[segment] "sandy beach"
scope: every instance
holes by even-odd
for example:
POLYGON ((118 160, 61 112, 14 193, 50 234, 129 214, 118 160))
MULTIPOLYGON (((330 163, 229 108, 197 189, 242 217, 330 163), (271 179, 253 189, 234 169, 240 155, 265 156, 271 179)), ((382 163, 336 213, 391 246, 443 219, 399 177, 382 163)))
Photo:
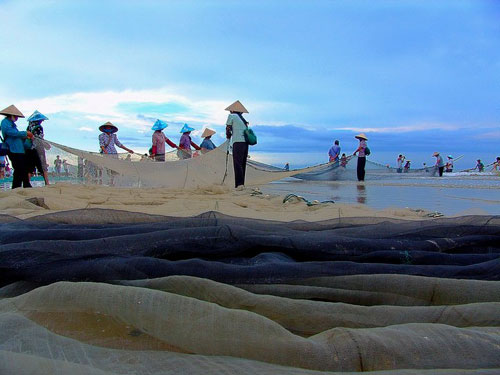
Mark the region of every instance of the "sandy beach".
POLYGON ((0 209, 2 213, 23 219, 54 212, 91 208, 111 209, 158 215, 181 217, 194 216, 209 211, 214 211, 233 216, 240 217, 291 222, 295 220, 318 221, 346 217, 382 217, 413 220, 426 219, 431 212, 406 208, 388 208, 381 210, 374 210, 362 204, 350 204, 322 203, 311 201, 312 205, 293 197, 284 203, 285 194, 264 194, 258 189, 246 189, 240 192, 226 187, 216 186, 194 190, 169 190, 158 188, 120 188, 59 183, 50 186, 27 189, 0 191, 0 209))

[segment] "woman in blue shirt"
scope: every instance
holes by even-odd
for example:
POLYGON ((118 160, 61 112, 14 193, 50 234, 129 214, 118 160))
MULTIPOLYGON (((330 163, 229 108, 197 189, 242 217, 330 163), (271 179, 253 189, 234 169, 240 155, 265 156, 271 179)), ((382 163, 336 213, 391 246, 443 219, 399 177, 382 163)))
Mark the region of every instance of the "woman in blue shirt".
POLYGON ((245 181, 246 165, 248 154, 248 145, 244 136, 244 132, 248 126, 248 122, 243 118, 242 113, 249 113, 239 100, 238 100, 224 110, 230 111, 226 124, 226 135, 227 139, 232 138, 233 162, 235 181, 235 187, 237 188, 241 186, 243 189, 245 181))
POLYGON ((213 129, 206 128, 203 133, 201 137, 204 138, 204 139, 200 145, 201 151, 203 154, 216 148, 215 144, 212 141, 210 137, 216 133, 213 129))
POLYGON ((22 186, 26 188, 32 187, 29 180, 28 169, 25 158, 25 150, 24 143, 26 139, 33 139, 33 134, 29 131, 19 131, 15 123, 20 117, 22 118, 26 117, 13 105, 12 105, 0 111, 0 114, 6 116, 1 123, 1 129, 3 138, 9 149, 8 155, 14 169, 12 189, 22 186))

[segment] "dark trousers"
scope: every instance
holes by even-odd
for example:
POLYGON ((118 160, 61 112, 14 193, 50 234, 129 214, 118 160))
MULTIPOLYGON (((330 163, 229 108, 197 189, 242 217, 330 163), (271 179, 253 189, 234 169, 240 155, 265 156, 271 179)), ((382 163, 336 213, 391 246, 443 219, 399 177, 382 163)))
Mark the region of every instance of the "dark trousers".
POLYGON ((9 159, 11 160, 13 169, 14 169, 13 178, 12 189, 14 189, 22 186, 26 188, 32 187, 29 180, 28 173, 29 173, 26 159, 25 158, 25 154, 17 153, 9 153, 9 159))
POLYGON ((440 177, 442 177, 444 169, 444 165, 443 167, 438 167, 438 172, 440 177))
POLYGON ((365 169, 366 161, 366 157, 358 157, 357 166, 357 175, 358 181, 364 181, 365 175, 365 169))
POLYGON ((248 144, 245 142, 234 142, 233 145, 233 164, 235 180, 235 187, 242 185, 244 185, 245 181, 246 164, 248 155, 248 144))

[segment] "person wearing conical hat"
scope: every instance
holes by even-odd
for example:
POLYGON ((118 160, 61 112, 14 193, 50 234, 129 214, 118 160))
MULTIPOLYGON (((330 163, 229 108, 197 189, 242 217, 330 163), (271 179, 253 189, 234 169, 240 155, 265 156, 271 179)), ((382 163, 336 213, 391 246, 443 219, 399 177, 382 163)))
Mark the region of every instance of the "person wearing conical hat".
POLYGON ((28 125, 27 130, 32 132, 34 136, 31 148, 28 144, 25 150, 28 164, 29 176, 31 179, 31 175, 36 169, 41 176, 42 174, 46 185, 49 185, 48 174, 48 165, 46 161, 46 157, 45 150, 48 150, 52 147, 48 143, 44 141, 44 131, 42 126, 42 122, 49 119, 44 115, 37 110, 32 115, 28 117, 28 125))
POLYGON ((442 177, 444 170, 445 165, 444 161, 439 152, 434 152, 433 155, 436 159, 435 168, 437 168, 439 176, 442 177))
POLYGON ((102 133, 99 136, 99 141, 101 153, 111 155, 117 156, 117 151, 115 145, 121 148, 130 153, 134 153, 134 151, 128 148, 122 144, 118 139, 116 133, 119 129, 109 121, 99 127, 99 129, 102 133))
POLYGON ((201 150, 202 154, 212 150, 216 148, 216 147, 212 140, 211 141, 211 136, 215 134, 216 133, 213 129, 206 128, 202 134, 203 141, 200 145, 201 150))
POLYGON ((352 154, 355 155, 358 153, 357 174, 358 181, 364 181, 365 177, 366 154, 365 152, 367 147, 366 142, 368 139, 364 133, 362 133, 355 136, 355 138, 359 140, 359 145, 355 152, 352 154))
POLYGON ((178 148, 176 144, 171 141, 163 132, 163 129, 167 128, 168 124, 161 120, 157 119, 152 128, 154 132, 152 136, 152 158, 156 161, 165 161, 165 143, 167 143, 170 147, 174 148, 178 148))
POLYGON ((200 146, 193 142, 190 135, 194 128, 190 127, 188 124, 184 124, 184 125, 180 132, 182 135, 179 142, 178 151, 178 155, 180 159, 188 159, 192 157, 192 153, 191 146, 197 150, 201 150, 200 146))
POLYGON ((4 142, 9 147, 8 155, 14 169, 14 173, 12 185, 12 189, 17 188, 22 186, 26 188, 31 187, 28 175, 28 171, 26 159, 24 143, 26 139, 33 139, 33 134, 29 131, 19 131, 15 123, 20 117, 24 118, 24 115, 13 105, 12 105, 0 111, 0 114, 5 116, 0 125, 4 142))
POLYGON ((248 155, 248 144, 244 136, 244 132, 248 127, 248 123, 243 116, 243 113, 249 113, 247 110, 238 99, 224 110, 231 112, 229 113, 226 123, 226 138, 232 140, 233 158, 233 164, 235 180, 235 185, 236 189, 244 187, 245 180, 246 166, 248 155))

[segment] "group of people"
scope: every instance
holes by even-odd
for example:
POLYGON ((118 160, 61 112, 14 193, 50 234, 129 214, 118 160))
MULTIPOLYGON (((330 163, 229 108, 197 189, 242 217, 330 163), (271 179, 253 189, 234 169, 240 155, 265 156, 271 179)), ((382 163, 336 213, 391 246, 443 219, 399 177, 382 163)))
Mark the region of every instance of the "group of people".
MULTIPOLYGON (((358 181, 364 181, 365 177, 365 173, 366 157, 370 152, 368 148, 367 143, 368 139, 364 133, 362 133, 355 136, 355 138, 359 140, 359 144, 357 148, 352 155, 354 156, 358 153, 357 173, 357 177, 358 181)), ((328 152, 329 162, 344 168, 347 166, 348 158, 344 152, 340 157, 341 149, 339 140, 335 140, 333 145, 328 152)))
MULTIPOLYGON (((49 119, 36 110, 28 119, 29 124, 26 131, 18 130, 16 123, 17 119, 26 117, 12 104, 0 112, 5 117, 1 123, 2 141, 1 145, 12 164, 14 171, 12 188, 23 187, 27 188, 31 187, 30 178, 36 169, 44 177, 45 185, 49 185, 48 174, 48 165, 46 159, 45 150, 50 148, 49 143, 43 140, 44 136, 42 122, 49 119)), ((203 154, 217 148, 210 138, 217 132, 206 127, 202 135, 203 141, 199 146, 193 141, 190 135, 194 129, 185 123, 180 132, 182 134, 178 145, 171 141, 162 131, 169 125, 161 120, 157 120, 152 127, 153 133, 152 137, 151 158, 156 161, 165 161, 165 144, 177 150, 177 154, 180 159, 188 159, 194 156, 192 147, 203 154)), ((248 143, 244 133, 249 124, 242 115, 249 112, 239 100, 224 109, 230 112, 226 122, 226 138, 232 140, 233 164, 236 188, 243 188, 245 182, 246 164, 248 156, 248 143)), ((121 143, 117 137, 118 127, 108 121, 99 127, 100 132, 99 139, 100 153, 115 156, 118 147, 132 154, 134 151, 121 143)), ((57 155, 54 161, 54 169, 57 174, 61 174, 61 166, 67 172, 68 163, 57 155)), ((0 162, 3 172, 7 162, 4 157, 0 162)))
POLYGON ((46 185, 49 185, 48 174, 48 167, 45 155, 45 150, 50 149, 50 145, 43 140, 44 136, 42 122, 49 119, 36 110, 28 119, 28 126, 26 131, 22 131, 18 130, 16 123, 18 119, 26 117, 13 105, 12 105, 0 111, 0 113, 6 117, 1 121, 2 145, 3 150, 10 160, 14 171, 13 176, 12 188, 23 187, 27 188, 31 187, 30 178, 36 171, 43 176, 46 185))

